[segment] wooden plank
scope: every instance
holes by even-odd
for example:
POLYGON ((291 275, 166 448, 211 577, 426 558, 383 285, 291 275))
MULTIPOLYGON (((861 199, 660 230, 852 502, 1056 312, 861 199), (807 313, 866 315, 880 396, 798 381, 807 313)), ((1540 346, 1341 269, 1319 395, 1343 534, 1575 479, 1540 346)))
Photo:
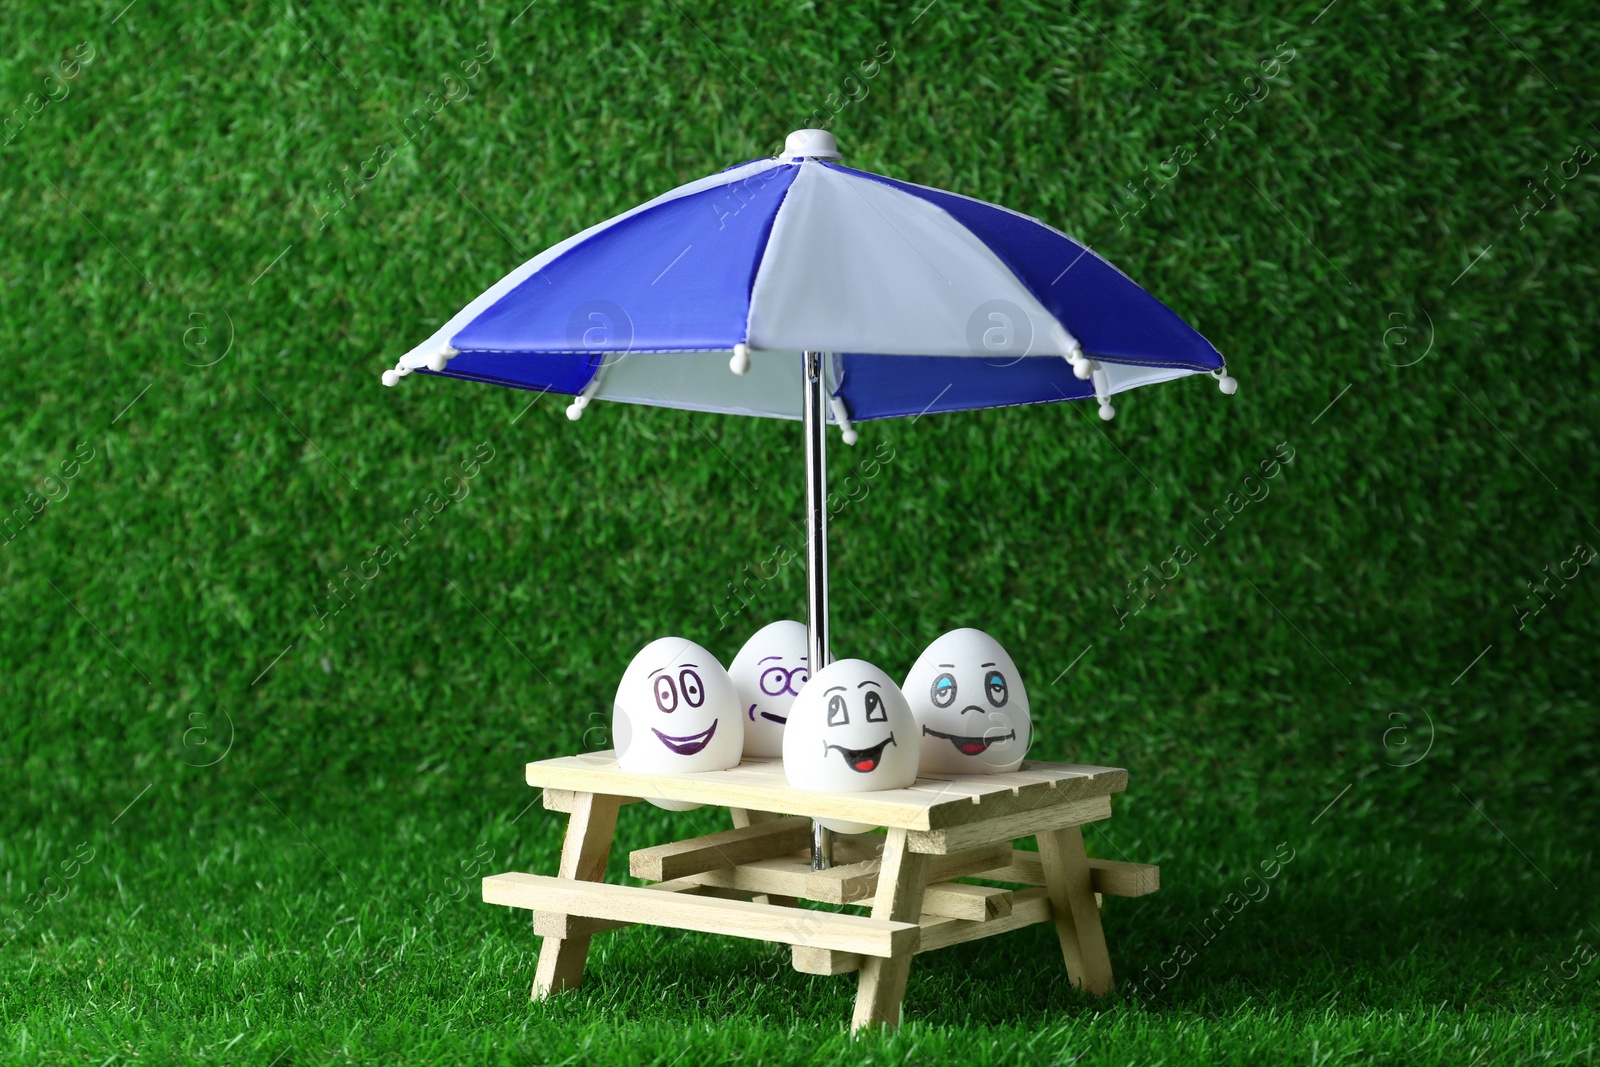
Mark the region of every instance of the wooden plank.
POLYGON ((1084 800, 1070 801, 1030 811, 1010 814, 997 818, 928 831, 912 831, 907 842, 914 851, 935 854, 943 854, 1039 834, 1109 818, 1111 813, 1109 796, 1099 796, 1084 800))
MULTIPOLYGON (((542 791, 542 806, 547 810, 571 814, 577 797, 583 794, 570 790, 548 789, 542 791)), ((641 802, 639 798, 624 796, 613 796, 620 807, 641 802)))
POLYGON ((483 878, 484 900, 491 903, 545 912, 654 925, 782 943, 841 949, 875 957, 913 953, 921 928, 913 922, 783 908, 744 901, 656 891, 650 888, 578 881, 512 872, 483 878))
MULTIPOLYGON (((883 864, 872 914, 874 920, 884 922, 906 922, 916 925, 921 915, 930 862, 926 855, 913 852, 908 845, 908 832, 902 828, 891 828, 888 833, 883 855, 883 864)), ((908 949, 897 953, 873 954, 862 963, 852 1021, 853 1032, 875 1026, 897 1027, 911 960, 917 942, 913 941, 908 949)), ((857 947, 848 947, 862 956, 870 955, 857 947)))
POLYGON ((964 920, 984 921, 1011 914, 1013 891, 996 887, 947 882, 928 886, 924 896, 922 915, 945 917, 964 920))
POLYGON ((836 950, 821 949, 804 946, 794 946, 791 950, 793 968, 798 972, 817 975, 835 975, 860 971, 865 958, 859 954, 836 950))
MULTIPOLYGON (((1160 889, 1159 865, 1090 858, 1089 863, 1093 887, 1096 893, 1120 897, 1137 897, 1156 892, 1160 889)), ((1045 885, 1043 867, 1038 852, 1014 851, 1010 863, 1005 866, 979 873, 974 876, 990 880, 1031 885, 1045 885)))
POLYGON ((767 895, 772 902, 779 903, 804 895, 808 879, 811 873, 809 862, 792 856, 772 859, 751 861, 732 868, 723 868, 686 876, 685 879, 703 885, 767 895))
POLYGON ((1033 777, 1052 778, 1062 781, 1077 778, 1096 778, 1107 769, 1115 769, 1091 765, 1068 764, 1051 761, 1030 761, 1025 761, 1019 769, 1020 773, 1033 777))
POLYGON ((613 758, 608 767, 590 754, 528 764, 526 773, 529 784, 549 789, 594 790, 776 812, 788 815, 829 817, 881 826, 906 822, 925 826, 930 798, 900 796, 902 789, 858 794, 811 793, 790 789, 780 770, 766 761, 747 761, 724 771, 653 775, 620 771, 613 758))
POLYGON ((906 792, 920 796, 929 806, 929 827, 933 829, 1004 817, 1118 791, 1126 787, 1126 772, 1116 769, 1093 768, 1099 775, 1046 767, 1038 773, 1023 771, 999 774, 949 775, 945 774, 921 776, 906 792))
POLYGON ((609 921, 568 915, 560 913, 534 912, 533 925, 535 933, 542 937, 565 939, 580 937, 589 937, 595 934, 631 925, 624 921, 609 921))
POLYGON ((1070 981, 1090 992, 1100 995, 1109 992, 1113 984, 1112 969, 1092 885, 1092 879, 1080 829, 1072 826, 1038 834, 1039 852, 1056 929, 1070 981))
MULTIPOLYGON (((1014 794, 1027 785, 1043 783, 1054 788, 1080 778, 1092 780, 1108 769, 1104 768, 1059 764, 1025 764, 1016 771, 995 774, 983 773, 966 774, 948 773, 928 773, 919 775, 918 784, 933 788, 947 787, 952 790, 960 789, 973 795, 986 796, 1003 789, 1014 794)), ((1068 798, 1074 796, 1069 787, 1068 798)))
MULTIPOLYGON (((549 912, 535 912, 533 925, 537 935, 562 938, 585 936, 633 925, 633 922, 590 918, 549 912)), ((643 887, 657 892, 678 892, 695 895, 725 896, 731 899, 745 899, 748 894, 729 889, 701 885, 690 879, 680 879, 643 887)))
POLYGON ((1039 764, 1008 774, 978 775, 944 775, 918 779, 920 787, 974 796, 976 804, 941 803, 930 809, 929 829, 937 829, 972 822, 999 818, 1122 791, 1127 787, 1127 772, 1121 769, 1039 764))
POLYGON ((923 940, 919 946, 919 951, 930 951, 981 938, 1008 932, 1033 924, 1049 921, 1052 916, 1050 900, 1046 888, 1018 891, 1013 897, 1009 914, 981 922, 951 919, 931 919, 923 923, 923 940))
MULTIPOLYGON (((646 887, 658 891, 759 893, 785 894, 781 900, 804 894, 815 875, 806 860, 787 857, 744 864, 738 868, 712 871, 646 887)), ((1017 894, 989 887, 934 881, 924 895, 923 919, 948 918, 975 921, 1004 917, 1015 905, 1017 894), (981 890, 982 909, 968 896, 957 900, 954 894, 968 894, 973 890, 981 890)), ((1044 885, 1043 865, 1037 852, 1015 851, 1012 865, 990 869, 987 864, 1010 847, 999 845, 956 855, 930 857, 930 880, 974 874, 987 879, 1039 886, 1044 885), (941 863, 956 873, 941 874, 941 863), (962 867, 984 868, 970 873, 962 867)), ((1159 890, 1159 866, 1090 858, 1089 864, 1098 904, 1100 894, 1128 897, 1141 896, 1159 890)), ((535 932, 541 935, 560 936, 608 931, 631 923, 538 913, 535 917, 535 932)), ((830 887, 830 895, 851 898, 821 901, 838 904, 862 900, 876 892, 877 871, 844 880, 844 884, 830 887), (871 885, 868 892, 855 892, 862 885, 871 885)), ((796 969, 806 973, 831 974, 844 971, 814 970, 797 962, 796 969)), ((797 959, 810 959, 806 950, 797 950, 797 959)))
POLYGON ((782 765, 781 758, 763 759, 759 758, 743 760, 738 769, 747 777, 786 784, 786 773, 782 765))
MULTIPOLYGON (((754 861, 731 868, 724 868, 686 876, 682 880, 710 888, 765 894, 780 902, 798 897, 834 904, 854 903, 875 895, 878 882, 878 863, 864 864, 860 873, 843 879, 816 879, 817 875, 829 872, 811 872, 808 860, 786 857, 777 859, 754 861), (822 893, 813 895, 813 889, 821 889, 822 893)), ((989 886, 978 886, 945 881, 928 887, 924 897, 923 914, 976 919, 1007 910, 1011 891, 989 886)), ((979 866, 993 856, 984 855, 969 859, 964 866, 979 866)), ((929 857, 935 861, 956 857, 929 857)), ((945 877, 935 872, 930 878, 945 877)))
POLYGON ((1115 792, 1125 789, 1128 775, 1124 769, 1061 764, 1029 763, 1020 774, 1028 779, 1025 785, 1005 774, 960 776, 960 782, 925 779, 921 787, 853 794, 807 793, 789 788, 778 760, 748 760, 728 770, 667 775, 624 772, 617 767, 613 753, 603 751, 527 764, 527 783, 546 789, 668 799, 810 817, 836 818, 870 824, 921 830, 937 829, 1115 792))
MULTIPOLYGON (((834 904, 852 903, 876 895, 883 861, 879 857, 811 873, 802 895, 811 900, 834 904)), ((1003 864, 1010 855, 1010 843, 1001 842, 974 849, 936 856, 931 859, 928 877, 930 882, 946 882, 956 878, 976 875, 990 868, 989 861, 998 857, 1003 864)))
MULTIPOLYGON (((620 805, 616 797, 584 793, 573 797, 559 868, 560 877, 567 880, 599 882, 604 876, 620 805)), ((569 937, 544 937, 541 942, 531 998, 537 1000, 581 985, 590 939, 587 934, 569 937)), ((485 900, 488 891, 486 879, 485 900)))
MULTIPOLYGON (((740 808, 730 808, 730 815, 735 829, 786 818, 776 813, 740 808)), ((770 903, 790 907, 798 906, 798 901, 793 895, 765 894, 756 895, 753 899, 758 903, 770 903)))
POLYGON ((635 850, 630 855, 630 870, 633 876, 658 881, 669 880, 720 868, 730 868, 746 862, 777 857, 808 846, 811 838, 811 821, 800 817, 785 817, 703 836, 635 850))
POLYGON ((996 782, 971 783, 946 777, 934 776, 920 776, 907 790, 928 798, 930 803, 938 803, 952 799, 962 799, 971 804, 980 804, 985 797, 997 792, 996 782))
MULTIPOLYGON (((1077 803, 1108 800, 1110 793, 1118 791, 1107 787, 1108 782, 1082 778, 1064 780, 1053 785, 1048 782, 1034 782, 1023 786, 1016 792, 997 792, 986 795, 978 806, 943 805, 930 811, 930 828, 936 830, 984 821, 993 822, 1077 803)), ((1126 775, 1122 772, 1121 786, 1126 786, 1126 775)))
MULTIPOLYGON (((1042 887, 1019 891, 1014 894, 1010 914, 983 921, 962 920, 940 917, 925 918, 922 923, 922 937, 916 952, 920 954, 973 940, 1005 933, 1030 925, 1050 921, 1052 916, 1048 890, 1042 887)), ((796 947, 791 953, 794 969, 803 973, 822 975, 841 974, 859 970, 865 961, 860 954, 834 950, 796 947)))

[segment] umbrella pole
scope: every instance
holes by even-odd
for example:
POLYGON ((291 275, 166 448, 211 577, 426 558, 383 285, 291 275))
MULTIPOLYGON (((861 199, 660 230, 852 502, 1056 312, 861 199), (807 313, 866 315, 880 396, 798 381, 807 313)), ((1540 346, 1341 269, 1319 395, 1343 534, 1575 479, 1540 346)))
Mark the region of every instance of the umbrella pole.
MULTIPOLYGON (((803 352, 803 373, 804 393, 803 416, 807 501, 808 647, 810 674, 814 674, 830 663, 826 538, 826 481, 825 458, 827 398, 820 352, 803 352)), ((811 865, 814 871, 832 867, 833 832, 813 820, 811 865)))

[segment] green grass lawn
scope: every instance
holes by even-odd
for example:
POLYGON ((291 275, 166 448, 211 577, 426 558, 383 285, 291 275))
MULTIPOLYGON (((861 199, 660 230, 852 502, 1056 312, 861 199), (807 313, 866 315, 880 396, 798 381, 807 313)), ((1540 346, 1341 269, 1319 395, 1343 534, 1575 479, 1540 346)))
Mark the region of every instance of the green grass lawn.
MULTIPOLYGON (((1010 3, 438 6, 157 5, 9 7, 0 17, 0 353, 0 723, 0 1060, 19 1063, 1168 1063, 1593 1063, 1600 1034, 1600 727, 1596 708, 1600 522, 1595 290, 1600 29, 1583 5, 1302 4, 1284 8, 1010 3), (727 661, 757 625, 805 610, 801 568, 787 567, 724 629, 727 587, 794 538, 803 495, 796 425, 600 404, 572 425, 556 399, 421 377, 384 390, 378 374, 491 282, 544 247, 677 184, 758 155, 835 108, 846 163, 1014 206, 1077 235, 1169 303, 1228 355, 1239 395, 1193 378, 1121 397, 1113 424, 1070 404, 866 424, 857 450, 831 449, 831 477, 865 487, 834 522, 835 649, 902 673, 931 638, 956 625, 989 628, 1010 648, 1032 693, 1040 757, 1129 767, 1113 819, 1085 835, 1094 854, 1162 864, 1162 891, 1104 911, 1119 991, 1097 1001, 1068 986, 1048 927, 919 958, 897 1033, 848 1036, 853 979, 799 976, 767 945, 640 928, 597 937, 582 991, 530 1004, 537 945, 525 915, 482 904, 468 869, 554 871, 562 826, 521 781, 525 761, 605 746, 610 694, 634 649, 668 632, 698 640, 727 661), (1203 547, 1193 532, 1266 458, 1293 455, 1267 489, 1203 547), (1280 876, 1209 938, 1197 931, 1260 863, 1287 854, 1280 876), (1196 557, 1140 610, 1127 589, 1187 541, 1196 557), (466 495, 418 525, 415 511, 463 486, 466 495), (407 542, 370 577, 378 544, 407 542)), ((725 827, 719 813, 624 809, 612 876, 625 876, 625 849, 725 827)))

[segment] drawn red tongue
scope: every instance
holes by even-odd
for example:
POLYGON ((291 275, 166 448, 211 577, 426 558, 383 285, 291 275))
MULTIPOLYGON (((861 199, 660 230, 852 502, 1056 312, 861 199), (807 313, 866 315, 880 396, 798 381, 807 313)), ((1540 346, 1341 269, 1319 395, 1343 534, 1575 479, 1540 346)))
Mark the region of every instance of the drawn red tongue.
POLYGON ((849 749, 836 744, 827 744, 824 750, 824 757, 830 751, 837 750, 848 767, 856 773, 869 773, 879 766, 884 748, 895 740, 892 733, 878 744, 862 749, 849 749))
POLYGON ((960 746, 960 750, 966 754, 973 755, 981 753, 988 747, 986 743, 982 742, 969 742, 960 746))

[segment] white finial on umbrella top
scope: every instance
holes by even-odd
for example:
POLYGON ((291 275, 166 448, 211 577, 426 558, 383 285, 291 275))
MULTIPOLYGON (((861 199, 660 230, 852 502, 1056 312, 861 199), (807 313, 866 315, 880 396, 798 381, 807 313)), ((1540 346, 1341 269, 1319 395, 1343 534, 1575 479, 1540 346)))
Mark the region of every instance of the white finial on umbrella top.
POLYGON ((803 129, 792 132, 787 136, 782 156, 787 159, 800 158, 807 158, 833 161, 841 158, 834 135, 828 131, 815 129, 803 129))

